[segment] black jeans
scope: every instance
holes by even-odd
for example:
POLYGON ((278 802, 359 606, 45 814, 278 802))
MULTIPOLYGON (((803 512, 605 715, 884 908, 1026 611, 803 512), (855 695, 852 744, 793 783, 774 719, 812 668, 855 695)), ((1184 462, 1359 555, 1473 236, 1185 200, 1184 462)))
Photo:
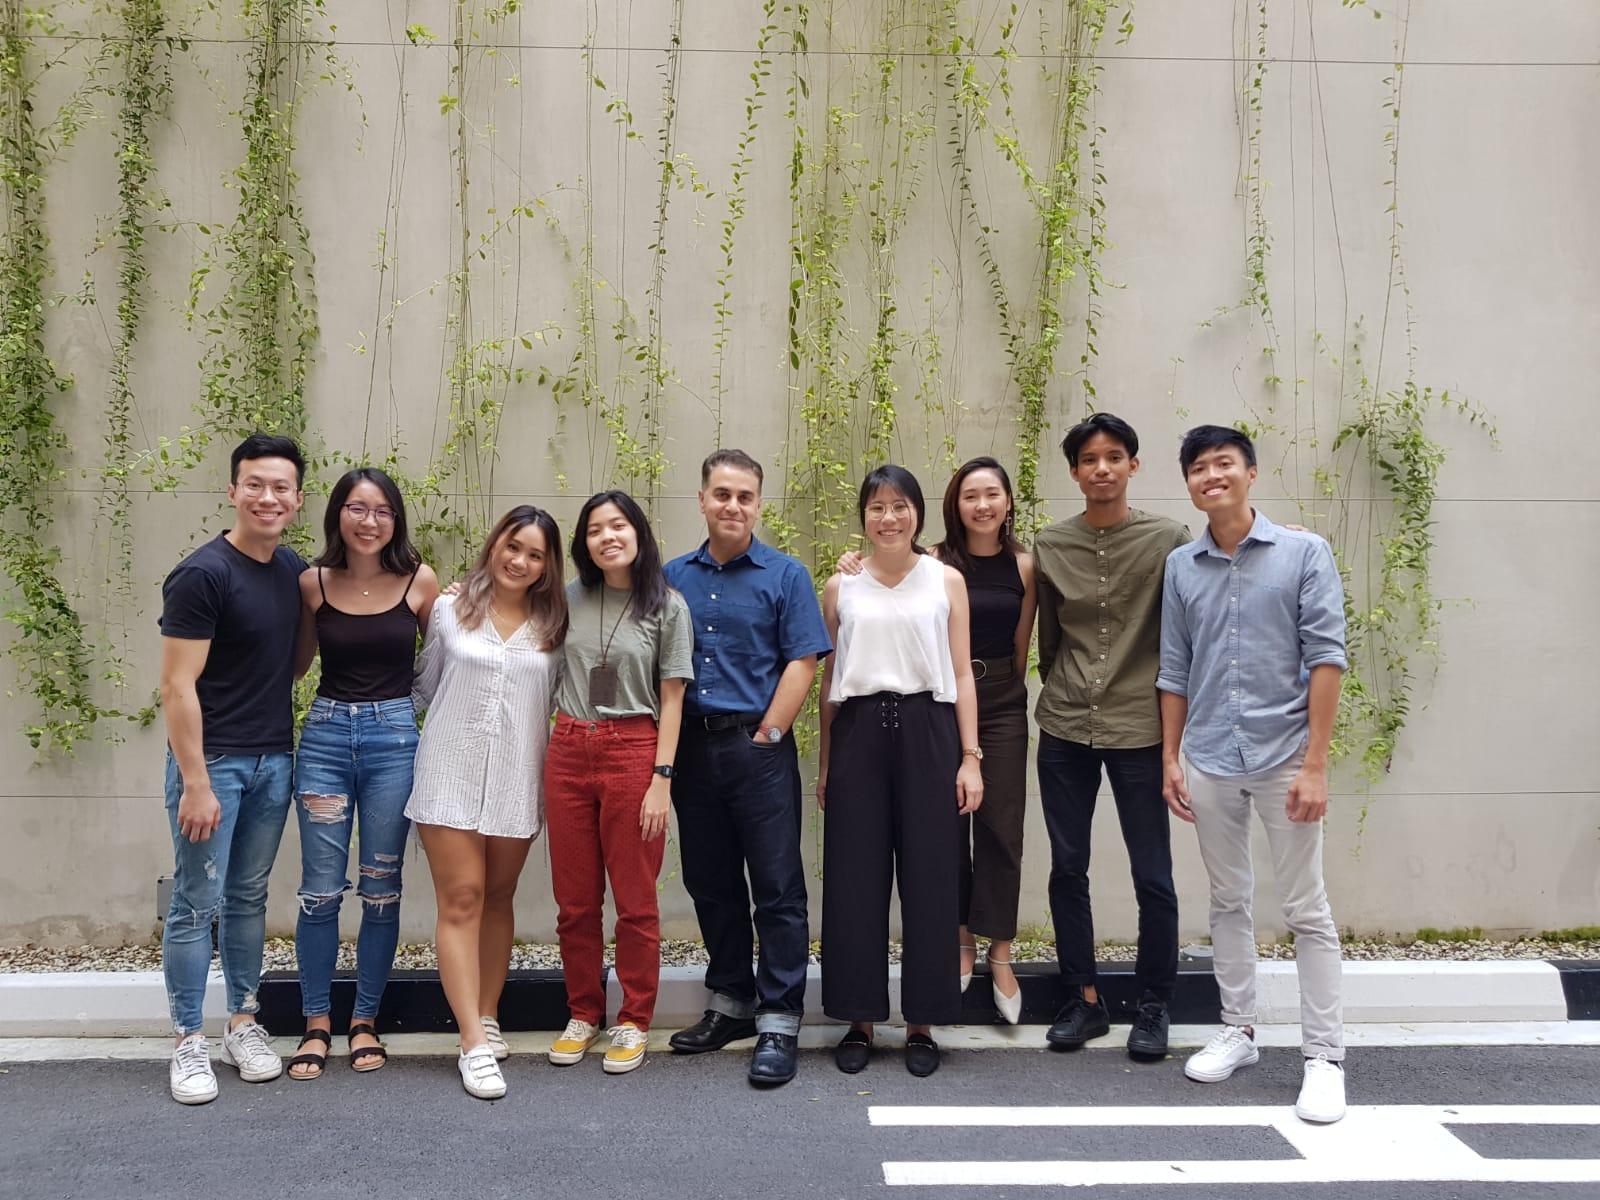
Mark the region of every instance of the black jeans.
POLYGON ((708 731, 686 720, 680 736, 672 796, 679 823, 684 883, 693 901, 710 960, 705 979, 707 989, 740 1005, 754 1005, 756 1013, 802 1014, 809 952, 807 893, 801 850, 801 785, 793 735, 770 747, 753 744, 750 727, 708 731), (759 963, 753 971, 752 896, 754 901, 754 932, 759 934, 759 963))
POLYGON ((1062 979, 1069 988, 1096 984, 1093 923, 1088 878, 1091 826, 1103 768, 1109 778, 1131 867, 1139 915, 1136 979, 1142 994, 1170 1002, 1176 982, 1178 943, 1178 910, 1172 874, 1169 813, 1161 793, 1161 746, 1109 750, 1060 739, 1041 731, 1037 762, 1042 804, 1052 852, 1049 894, 1062 979))

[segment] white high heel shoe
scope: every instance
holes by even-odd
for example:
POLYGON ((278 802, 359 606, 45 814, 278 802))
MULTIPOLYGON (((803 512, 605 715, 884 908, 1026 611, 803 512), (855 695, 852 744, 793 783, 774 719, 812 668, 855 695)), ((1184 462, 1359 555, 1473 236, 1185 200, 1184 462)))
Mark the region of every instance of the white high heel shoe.
MULTIPOLYGON (((960 975, 960 989, 963 994, 967 991, 973 977, 973 971, 969 970, 960 975)), ((973 953, 975 962, 977 949, 976 942, 971 943, 958 943, 961 953, 970 949, 973 953)))
MULTIPOLYGON (((1019 980, 1016 993, 1008 996, 1000 990, 999 982, 992 982, 993 997, 997 1011, 1007 1023, 1014 1026, 1019 1023, 1022 1009, 1022 996, 1019 980)), ((991 965, 1011 965, 1011 960, 996 960, 986 954, 986 961, 991 965)))

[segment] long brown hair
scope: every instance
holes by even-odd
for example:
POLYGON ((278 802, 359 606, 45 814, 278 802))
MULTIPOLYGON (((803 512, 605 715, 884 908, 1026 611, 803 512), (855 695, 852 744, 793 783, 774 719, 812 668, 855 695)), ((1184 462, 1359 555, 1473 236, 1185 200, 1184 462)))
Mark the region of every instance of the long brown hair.
POLYGON ((959 500, 962 486, 967 477, 979 470, 990 470, 996 474, 1007 497, 1008 512, 999 534, 1001 552, 1016 556, 1024 551, 1014 532, 1015 500, 1010 478, 1002 464, 991 456, 980 456, 969 460, 958 469, 946 489, 942 504, 942 513, 945 526, 945 537, 934 548, 941 562, 956 569, 964 576, 970 575, 973 560, 967 545, 967 532, 961 519, 959 500))
POLYGON ((488 614, 492 595, 492 582, 489 564, 492 556, 503 540, 531 525, 536 526, 543 535, 546 547, 544 568, 539 579, 527 589, 528 620, 533 623, 542 648, 553 651, 564 642, 568 627, 568 614, 563 575, 563 560, 559 530, 550 514, 532 505, 519 505, 507 512, 492 529, 472 568, 463 579, 455 604, 456 617, 464 629, 476 629, 488 614))

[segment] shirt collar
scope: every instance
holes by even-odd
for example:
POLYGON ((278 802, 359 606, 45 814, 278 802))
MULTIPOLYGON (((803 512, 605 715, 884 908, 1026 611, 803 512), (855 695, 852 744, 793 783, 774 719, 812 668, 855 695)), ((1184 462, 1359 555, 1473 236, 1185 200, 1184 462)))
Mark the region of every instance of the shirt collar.
MULTIPOLYGON (((1257 509, 1250 529, 1239 544, 1239 549, 1252 542, 1277 543, 1278 527, 1257 509)), ((1207 523, 1201 535, 1190 544, 1193 555, 1197 557, 1201 554, 1210 554, 1220 557, 1227 557, 1216 544, 1207 523)))
POLYGON ((742 561, 747 561, 754 566, 764 568, 768 565, 766 559, 771 552, 759 539, 752 536, 751 544, 746 551, 725 563, 720 563, 709 553, 709 539, 702 542, 700 546, 691 556, 692 560, 713 568, 732 566, 742 561))

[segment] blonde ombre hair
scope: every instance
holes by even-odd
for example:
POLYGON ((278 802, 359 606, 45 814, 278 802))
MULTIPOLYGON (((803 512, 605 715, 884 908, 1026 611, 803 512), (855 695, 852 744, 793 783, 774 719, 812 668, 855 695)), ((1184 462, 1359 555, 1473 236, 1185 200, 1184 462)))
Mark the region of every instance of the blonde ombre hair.
POLYGON ((545 538, 545 563, 540 578, 526 590, 527 620, 533 624, 542 649, 554 650, 563 644, 568 628, 568 615, 563 576, 563 560, 559 529, 549 513, 532 505, 519 505, 507 512, 491 531, 473 566, 462 580, 455 604, 457 618, 464 629, 476 629, 488 614, 493 588, 489 563, 494 553, 503 541, 529 526, 536 526, 545 538))

